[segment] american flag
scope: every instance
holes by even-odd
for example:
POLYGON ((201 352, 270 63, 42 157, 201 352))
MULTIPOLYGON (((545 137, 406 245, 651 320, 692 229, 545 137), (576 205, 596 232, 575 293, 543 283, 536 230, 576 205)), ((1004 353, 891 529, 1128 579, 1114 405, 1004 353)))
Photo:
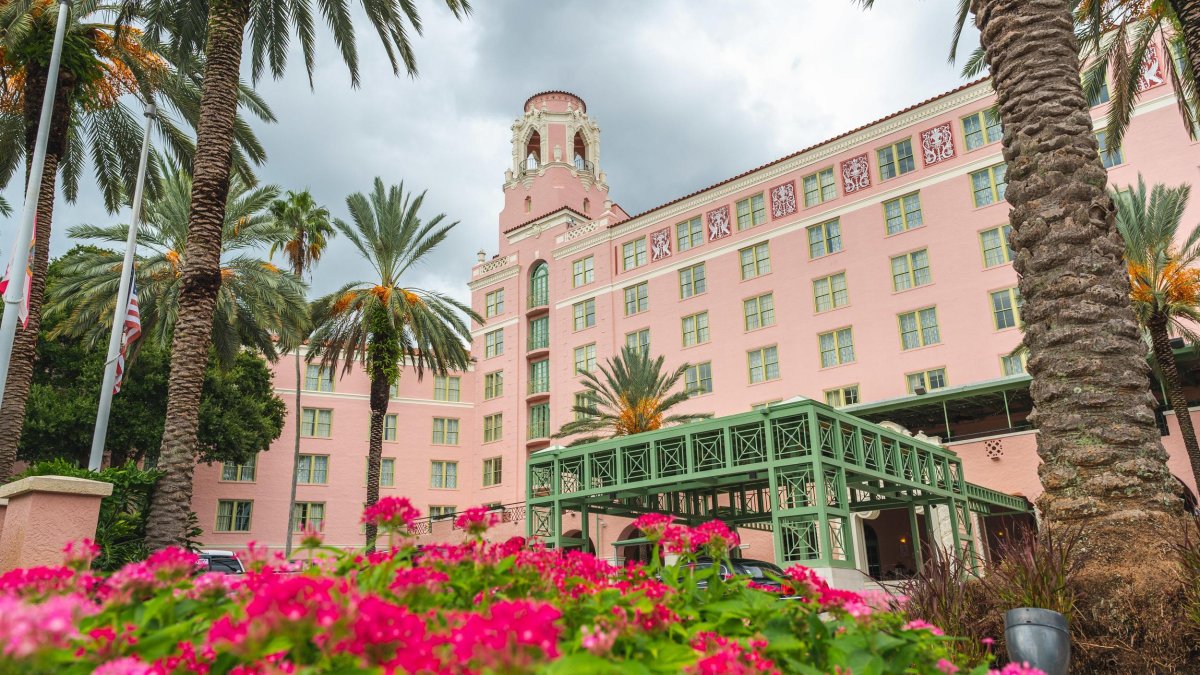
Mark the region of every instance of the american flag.
POLYGON ((131 282, 128 302, 123 327, 123 332, 120 350, 117 357, 113 394, 119 393, 123 379, 127 352, 129 348, 141 335, 141 326, 136 279, 131 269, 131 282))

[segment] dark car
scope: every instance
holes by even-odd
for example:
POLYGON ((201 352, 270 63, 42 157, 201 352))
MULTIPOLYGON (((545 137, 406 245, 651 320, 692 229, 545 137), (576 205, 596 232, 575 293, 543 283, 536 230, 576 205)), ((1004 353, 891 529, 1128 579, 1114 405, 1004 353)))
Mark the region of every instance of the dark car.
MULTIPOLYGON (((779 592, 783 590, 783 586, 778 579, 786 577, 784 571, 773 563, 759 560, 747 559, 735 559, 721 565, 721 573, 725 579, 735 575, 749 578, 754 585, 764 590, 779 592)), ((699 569, 711 568, 714 562, 708 558, 699 558, 694 566, 699 569)), ((701 587, 707 583, 700 581, 701 587)))
POLYGON ((245 573, 245 569, 236 554, 231 551, 217 550, 201 550, 197 564, 198 571, 234 575, 240 575, 245 573))

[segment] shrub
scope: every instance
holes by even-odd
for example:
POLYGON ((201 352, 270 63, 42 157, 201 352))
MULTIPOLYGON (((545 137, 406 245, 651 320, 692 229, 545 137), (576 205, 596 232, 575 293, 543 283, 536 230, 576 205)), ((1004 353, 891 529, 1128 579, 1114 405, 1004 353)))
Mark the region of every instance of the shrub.
MULTIPOLYGON (((301 573, 285 573, 282 560, 252 548, 246 576, 193 575, 196 556, 169 548, 103 577, 86 571, 88 546, 77 548, 67 567, 18 570, 0 576, 0 673, 279 673, 302 672, 375 673, 776 673, 955 673, 946 636, 930 624, 910 621, 891 607, 887 598, 830 589, 812 570, 793 566, 782 581, 789 600, 749 587, 746 579, 723 579, 718 566, 693 566, 700 552, 723 558, 736 537, 718 522, 691 528, 658 519, 650 537, 681 556, 682 564, 616 568, 586 553, 556 551, 515 538, 503 543, 483 543, 487 517, 468 518, 478 534, 465 544, 414 547, 404 535, 415 512, 406 501, 392 498, 369 513, 396 545, 370 555, 325 548, 317 533, 304 533, 301 555, 314 563, 301 573)), ((1004 675, 1036 672, 1012 667, 1004 675)))

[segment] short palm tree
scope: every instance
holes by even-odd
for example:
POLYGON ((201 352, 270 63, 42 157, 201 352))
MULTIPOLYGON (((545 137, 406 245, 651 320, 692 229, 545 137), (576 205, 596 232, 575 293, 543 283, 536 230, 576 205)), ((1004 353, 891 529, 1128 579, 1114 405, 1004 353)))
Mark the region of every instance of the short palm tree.
MULTIPOLYGON (((194 168, 194 187, 188 227, 191 256, 182 272, 181 311, 174 339, 166 421, 158 465, 163 474, 155 493, 148 518, 147 542, 152 551, 185 542, 195 456, 194 449, 199 422, 198 409, 204 378, 203 360, 209 346, 213 313, 221 279, 219 272, 222 228, 224 221, 224 190, 229 178, 244 41, 251 43, 251 72, 255 80, 267 70, 277 78, 284 74, 292 35, 296 35, 310 81, 315 65, 316 19, 313 4, 327 23, 356 87, 358 83, 358 55, 350 3, 341 0, 182 0, 118 0, 127 15, 145 15, 150 37, 162 38, 180 53, 205 53, 205 62, 194 168)), ((422 32, 417 4, 408 0, 360 0, 367 20, 381 42, 394 71, 416 75, 415 59, 409 31, 422 32)), ((443 0, 457 17, 463 17, 470 9, 467 0, 443 0)))
MULTIPOLYGON (((440 293, 406 286, 406 279, 445 239, 458 222, 446 223, 444 213, 423 221, 420 212, 425 193, 414 196, 404 192, 403 184, 388 188, 376 177, 371 195, 356 193, 346 199, 352 221, 334 220, 336 228, 355 248, 377 278, 349 283, 337 291, 313 302, 314 329, 307 358, 335 371, 341 363, 343 374, 349 371, 357 359, 362 361, 370 381, 370 435, 368 457, 366 506, 378 502, 384 418, 387 410, 390 386, 398 380, 401 361, 407 364, 420 380, 427 369, 437 375, 468 368, 470 331, 463 317, 483 323, 481 318, 466 305, 440 293)), ((373 549, 377 527, 366 525, 366 546, 373 549)))
POLYGON ((670 372, 664 372, 664 356, 651 358, 645 350, 624 347, 619 355, 598 365, 599 375, 589 370, 579 374, 586 395, 583 403, 574 405, 572 409, 576 419, 562 426, 554 437, 563 438, 584 434, 592 435, 572 439, 571 446, 607 438, 653 431, 667 425, 683 423, 711 417, 709 413, 671 414, 671 410, 690 398, 691 394, 683 389, 672 392, 691 365, 684 364, 670 372))
MULTIPOLYGON (((270 185, 251 188, 235 177, 229 190, 221 270, 222 282, 211 332, 220 363, 230 366, 241 349, 250 348, 275 361, 281 350, 298 343, 309 328, 308 311, 302 279, 258 257, 255 252, 278 240, 280 231, 269 209, 279 190, 270 185)), ((157 197, 146 202, 143 222, 139 230, 139 246, 143 252, 135 264, 144 338, 169 349, 180 309, 181 271, 187 261, 187 215, 192 181, 186 172, 165 159, 166 175, 160 180, 157 197)), ((95 248, 78 254, 51 291, 46 314, 57 322, 56 334, 85 337, 101 347, 108 338, 116 298, 123 253, 119 251, 95 248)), ((69 229, 71 238, 122 245, 125 241, 129 225, 99 226, 83 225, 69 229)))
MULTIPOLYGON (((270 213, 280 231, 280 239, 271 245, 271 256, 280 251, 288 262, 292 272, 299 279, 310 273, 313 267, 323 254, 328 240, 334 233, 329 212, 326 208, 317 204, 310 193, 306 190, 298 193, 289 191, 284 198, 277 199, 271 204, 270 213)), ((301 429, 298 423, 294 430, 294 447, 292 477, 288 512, 287 537, 285 543, 285 555, 291 555, 294 526, 293 512, 295 507, 301 440, 301 429)), ((299 415, 301 410, 301 393, 303 388, 301 351, 294 349, 296 385, 294 414, 299 415)))
MULTIPOLYGON (((9 379, 0 415, 0 479, 9 476, 15 459, 31 379, 47 271, 54 196, 59 186, 68 202, 75 202, 83 174, 90 164, 107 210, 113 213, 123 206, 136 178, 141 140, 142 113, 136 97, 154 98, 162 109, 156 123, 161 140, 172 155, 187 163, 194 149, 185 125, 195 127, 200 75, 192 67, 196 59, 180 63, 133 26, 119 31, 110 21, 112 10, 91 0, 71 2, 69 20, 58 78, 37 215, 28 327, 17 334, 14 344, 9 379)), ((49 0, 0 3, 0 186, 9 184, 32 152, 48 75, 48 58, 57 19, 56 2, 49 0)), ((248 126, 240 122, 236 154, 241 172, 250 175, 246 155, 256 162, 263 160, 262 150, 248 126)), ((243 100, 263 119, 272 120, 269 109, 251 92, 243 87, 243 100)), ((154 192, 160 167, 157 161, 149 166, 149 193, 154 192)))
POLYGON ((1190 194, 1190 186, 1184 184, 1173 188, 1157 183, 1149 193, 1140 175, 1137 186, 1112 193, 1117 209, 1117 226, 1125 241, 1134 311, 1150 338, 1150 342, 1172 409, 1175 413, 1194 474, 1200 481, 1200 451, 1170 341, 1171 334, 1176 334, 1195 344, 1200 342, 1194 328, 1200 321, 1200 270, 1195 267, 1200 258, 1200 224, 1177 246, 1182 217, 1190 194))

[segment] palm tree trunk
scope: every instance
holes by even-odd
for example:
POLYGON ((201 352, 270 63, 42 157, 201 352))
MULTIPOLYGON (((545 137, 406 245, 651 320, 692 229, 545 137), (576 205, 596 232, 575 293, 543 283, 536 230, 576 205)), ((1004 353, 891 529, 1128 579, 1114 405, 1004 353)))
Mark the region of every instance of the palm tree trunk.
POLYGON ((287 533, 285 543, 285 554, 289 559, 292 549, 294 530, 294 515, 296 499, 298 475, 298 466, 301 448, 301 428, 302 418, 301 395, 302 386, 301 359, 299 347, 297 346, 295 356, 295 364, 296 386, 294 415, 295 425, 293 462, 289 504, 287 512, 287 533))
POLYGON ((1004 144, 1016 270, 1019 274, 1035 412, 1032 417, 1040 431, 1038 449, 1044 464, 1038 469, 1045 490, 1042 505, 1051 522, 1152 517, 1176 512, 1172 480, 1154 420, 1144 352, 1130 302, 1121 238, 1115 227, 1114 212, 1082 88, 1069 0, 977 0, 977 18, 1005 124, 1004 144))
POLYGON ((1200 447, 1198 443, 1173 351, 1169 343, 1168 322, 1165 317, 1154 317, 1148 324, 1154 356, 1162 376, 1170 406, 1175 414, 1190 463, 1194 479, 1200 484, 1200 447))
MULTIPOLYGON (((48 269, 48 256, 56 186, 57 169, 65 144, 69 124, 74 78, 67 70, 60 70, 56 90, 41 186, 38 196, 33 264, 30 286, 30 305, 28 323, 23 329, 19 327, 15 335, 3 404, 0 408, 0 482, 12 476, 24 422, 27 399, 30 389, 40 325, 40 314, 48 269)), ((47 69, 30 66, 27 70, 23 93, 26 140, 27 182, 29 165, 32 159, 48 74, 47 69)))
POLYGON ((182 270, 179 297, 180 311, 174 331, 167 408, 158 466, 163 473, 154 494, 147 525, 147 544, 152 551, 184 543, 191 500, 201 393, 210 347, 215 300, 221 284, 220 263, 223 224, 228 188, 244 31, 249 15, 249 0, 212 0, 209 4, 207 56, 201 97, 185 263, 182 270))
MULTIPOLYGON (((382 368, 372 368, 370 398, 370 429, 368 458, 366 506, 371 506, 378 502, 380 485, 384 418, 387 410, 390 384, 389 379, 382 368)), ((375 524, 369 523, 365 527, 365 546, 368 552, 374 551, 376 547, 377 528, 375 524)))

